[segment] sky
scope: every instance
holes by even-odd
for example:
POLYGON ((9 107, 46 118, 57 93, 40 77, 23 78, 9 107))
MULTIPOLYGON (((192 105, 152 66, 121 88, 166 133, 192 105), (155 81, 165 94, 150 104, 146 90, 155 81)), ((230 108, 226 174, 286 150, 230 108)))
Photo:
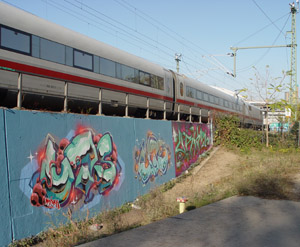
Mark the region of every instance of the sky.
MULTIPOLYGON (((260 96, 254 86, 256 83, 255 74, 259 73, 261 78, 266 78, 267 66, 270 74, 269 83, 276 82, 275 78, 283 77, 283 71, 290 70, 291 48, 255 49, 237 50, 236 79, 225 72, 233 73, 233 58, 226 54, 232 53, 231 47, 267 46, 272 45, 286 45, 291 43, 291 36, 289 32, 291 28, 290 0, 217 0, 213 1, 201 0, 49 0, 0 0, 55 23, 143 58, 169 69, 176 71, 175 53, 181 54, 180 73, 209 85, 233 90, 248 89, 245 93, 250 99, 259 100, 260 96)), ((286 76, 284 80, 285 84, 289 85, 290 77, 286 76)), ((278 96, 283 98, 283 92, 278 96)))

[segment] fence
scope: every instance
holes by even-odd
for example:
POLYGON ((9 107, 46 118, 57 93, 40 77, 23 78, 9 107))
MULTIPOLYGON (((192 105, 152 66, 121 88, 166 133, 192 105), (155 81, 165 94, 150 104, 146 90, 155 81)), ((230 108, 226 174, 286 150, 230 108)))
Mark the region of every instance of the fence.
POLYGON ((66 220, 62 213, 69 209, 75 212, 75 217, 81 217, 88 208, 91 215, 98 213, 102 210, 117 207, 136 198, 148 192, 151 188, 164 183, 178 176, 190 166, 198 157, 212 146, 212 139, 211 126, 206 124, 113 117, 74 114, 0 109, 0 171, 2 175, 0 182, 2 196, 0 206, 1 210, 0 217, 1 222, 0 245, 7 245, 14 239, 19 239, 33 235, 45 230, 50 221, 55 224, 62 223, 66 220))

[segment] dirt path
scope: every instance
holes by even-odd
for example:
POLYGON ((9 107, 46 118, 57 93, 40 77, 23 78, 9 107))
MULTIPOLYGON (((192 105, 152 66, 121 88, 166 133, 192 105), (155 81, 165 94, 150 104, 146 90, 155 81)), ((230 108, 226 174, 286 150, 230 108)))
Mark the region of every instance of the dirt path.
MULTIPOLYGON (((165 192, 158 195, 165 205, 175 205, 175 207, 178 207, 176 200, 178 197, 182 197, 193 198, 195 195, 204 191, 208 185, 215 183, 224 178, 231 175, 234 167, 241 163, 241 157, 233 152, 229 151, 222 147, 213 149, 207 158, 200 162, 200 164, 187 172, 187 177, 180 182, 175 184, 175 186, 165 192)), ((120 220, 121 224, 130 225, 138 224, 142 222, 147 222, 147 216, 142 208, 141 210, 134 209, 127 213, 121 215, 120 220)), ((157 206, 155 201, 153 205, 153 211, 156 206, 161 207, 161 202, 157 206)), ((151 213, 155 214, 157 212, 150 212, 151 213)), ((148 210, 149 212, 149 205, 148 210)))
POLYGON ((216 182, 223 178, 228 176, 232 174, 233 168, 241 162, 241 157, 233 152, 228 151, 221 147, 220 146, 217 150, 213 151, 209 157, 205 160, 200 163, 200 164, 190 171, 188 172, 192 174, 181 182, 176 184, 173 188, 165 193, 164 194, 166 200, 171 200, 175 201, 177 197, 184 196, 188 198, 202 191, 208 185, 216 182))

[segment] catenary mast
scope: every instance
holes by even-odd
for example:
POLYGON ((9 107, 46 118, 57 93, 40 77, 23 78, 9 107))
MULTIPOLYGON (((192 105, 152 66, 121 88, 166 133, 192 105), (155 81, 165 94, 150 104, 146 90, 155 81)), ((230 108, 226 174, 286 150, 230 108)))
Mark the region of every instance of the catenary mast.
POLYGON ((298 104, 298 95, 297 74, 297 54, 296 33, 296 15, 299 10, 299 0, 296 0, 296 5, 293 3, 290 4, 291 10, 292 19, 291 22, 291 32, 290 30, 291 36, 291 58, 290 65, 291 70, 289 71, 290 79, 290 91, 289 104, 297 106, 298 104))

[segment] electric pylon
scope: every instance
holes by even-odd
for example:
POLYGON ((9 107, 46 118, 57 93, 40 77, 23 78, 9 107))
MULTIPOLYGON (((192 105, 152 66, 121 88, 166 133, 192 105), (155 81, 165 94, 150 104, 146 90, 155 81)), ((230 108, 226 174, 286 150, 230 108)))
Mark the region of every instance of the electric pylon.
POLYGON ((297 74, 297 54, 296 33, 296 15, 299 10, 299 1, 297 1, 296 4, 297 6, 293 3, 290 4, 291 10, 291 14, 292 18, 291 23, 291 32, 290 30, 291 36, 291 59, 290 63, 291 69, 289 72, 290 76, 290 94, 289 103, 292 105, 297 106, 298 102, 298 95, 297 74))

